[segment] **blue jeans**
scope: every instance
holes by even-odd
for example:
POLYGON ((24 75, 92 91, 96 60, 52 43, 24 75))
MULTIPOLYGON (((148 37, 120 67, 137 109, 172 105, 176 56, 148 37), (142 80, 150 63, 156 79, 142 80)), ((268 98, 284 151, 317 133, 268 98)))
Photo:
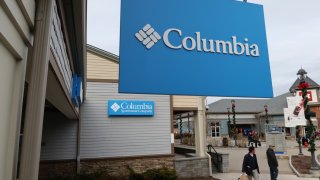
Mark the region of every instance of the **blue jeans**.
POLYGON ((270 167, 270 172, 271 180, 276 180, 278 176, 278 168, 276 167, 270 167))

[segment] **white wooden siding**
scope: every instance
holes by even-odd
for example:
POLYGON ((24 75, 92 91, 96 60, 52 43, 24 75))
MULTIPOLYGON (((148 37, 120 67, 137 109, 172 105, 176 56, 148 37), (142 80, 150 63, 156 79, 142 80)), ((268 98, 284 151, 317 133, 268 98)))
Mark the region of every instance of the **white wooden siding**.
POLYGON ((87 52, 87 78, 90 79, 101 79, 114 80, 118 80, 119 70, 119 64, 115 62, 91 53, 89 52, 87 52))
MULTIPOLYGON (((32 48, 33 42, 32 43, 33 35, 30 31, 22 12, 17 3, 16 0, 1 0, 0 3, 0 61, 0 80, 1 84, 0 89, 0 162, 0 179, 3 180, 15 179, 16 169, 16 154, 18 147, 19 131, 16 127, 20 127, 21 113, 21 107, 26 70, 26 66, 28 57, 28 46, 32 48)), ((28 4, 29 9, 35 9, 35 3, 28 4)), ((35 12, 31 10, 29 12, 34 14, 35 12)), ((34 1, 32 0, 26 0, 29 1, 34 1)))
POLYGON ((17 59, 22 60, 20 59, 25 59, 26 47, 26 46, 18 31, 11 20, 6 14, 3 8, 0 5, 0 23, 1 21, 0 30, 0 42, 5 45, 6 48, 10 50, 10 51, 15 57, 17 59))
POLYGON ((76 159, 77 141, 77 125, 78 121, 75 121, 67 119, 60 113, 50 112, 46 112, 45 114, 43 128, 42 139, 41 156, 41 160, 53 160, 76 159))
POLYGON ((29 28, 30 28, 19 6, 17 2, 18 1, 10 0, 3 0, 6 1, 2 3, 6 5, 3 5, 3 6, 11 16, 11 19, 14 24, 19 32, 20 36, 24 39, 26 43, 30 43, 31 42, 31 38, 29 28))
POLYGON ((33 29, 34 24, 35 10, 36 6, 35 8, 35 1, 33 0, 16 0, 19 5, 22 12, 25 17, 25 18, 28 23, 31 29, 32 27, 33 29))
POLYGON ((64 38, 61 27, 60 19, 58 15, 56 4, 54 6, 54 10, 53 17, 50 44, 51 50, 58 65, 64 79, 66 86, 70 95, 71 92, 71 86, 72 72, 70 67, 69 58, 67 54, 64 38))
POLYGON ((87 82, 87 96, 81 108, 81 150, 80 154, 81 158, 117 157, 126 156, 152 155, 161 154, 170 154, 171 150, 170 133, 171 133, 170 116, 170 97, 163 95, 147 95, 125 94, 118 94, 118 83, 105 83, 87 82), (155 115, 152 117, 108 117, 107 112, 108 99, 129 100, 151 100, 155 102, 155 115))

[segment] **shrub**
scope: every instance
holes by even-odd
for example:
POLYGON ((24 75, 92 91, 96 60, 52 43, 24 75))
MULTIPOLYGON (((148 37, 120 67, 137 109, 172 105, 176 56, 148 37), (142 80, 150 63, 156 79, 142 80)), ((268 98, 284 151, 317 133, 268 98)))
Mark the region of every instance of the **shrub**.
POLYGON ((166 168, 154 169, 147 170, 146 172, 142 173, 135 173, 133 169, 129 168, 130 174, 129 179, 132 180, 175 180, 177 177, 176 172, 177 171, 166 168))

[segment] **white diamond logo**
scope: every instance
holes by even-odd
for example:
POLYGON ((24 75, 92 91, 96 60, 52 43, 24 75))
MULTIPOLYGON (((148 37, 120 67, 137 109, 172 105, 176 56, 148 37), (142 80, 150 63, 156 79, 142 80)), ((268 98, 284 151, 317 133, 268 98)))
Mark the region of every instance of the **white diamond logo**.
POLYGON ((143 28, 136 33, 135 36, 147 49, 149 49, 155 45, 161 38, 161 36, 152 28, 150 24, 146 24, 143 28))
POLYGON ((117 112, 120 108, 120 106, 116 103, 114 103, 111 107, 111 109, 115 112, 117 112))

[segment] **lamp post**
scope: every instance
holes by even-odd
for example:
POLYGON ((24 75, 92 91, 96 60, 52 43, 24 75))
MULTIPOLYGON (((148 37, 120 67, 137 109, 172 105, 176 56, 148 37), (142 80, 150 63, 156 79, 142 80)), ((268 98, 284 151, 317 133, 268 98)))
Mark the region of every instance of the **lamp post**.
MULTIPOLYGON (((302 147, 301 143, 302 145, 301 139, 301 135, 300 137, 301 133, 301 128, 303 127, 299 126, 296 126, 296 140, 298 144, 299 148, 299 154, 297 154, 301 156, 304 155, 302 151, 302 147)), ((296 91, 294 88, 291 92, 293 96, 296 96, 296 91)))
POLYGON ((269 124, 268 115, 268 106, 266 105, 264 105, 265 110, 266 124, 269 124))
POLYGON ((313 114, 310 110, 310 108, 308 104, 308 100, 307 93, 308 83, 305 82, 307 72, 303 69, 301 68, 298 72, 297 74, 299 78, 300 82, 298 87, 301 91, 302 89, 302 96, 304 111, 305 118, 307 121, 307 138, 311 139, 309 141, 310 146, 308 150, 309 151, 311 152, 311 170, 314 171, 319 170, 319 168, 316 162, 315 155, 315 142, 314 144, 315 138, 314 127, 312 122, 311 119, 311 114, 313 114))
POLYGON ((233 121, 233 130, 232 131, 235 142, 235 146, 237 146, 237 139, 236 124, 236 119, 235 115, 236 117, 235 112, 235 100, 231 100, 232 107, 233 121))
POLYGON ((230 131, 231 126, 230 113, 230 108, 229 107, 227 108, 228 114, 228 132, 230 138, 231 136, 231 129, 230 131))
POLYGON ((301 135, 300 137, 301 130, 301 126, 296 126, 296 140, 299 146, 299 154, 297 154, 301 156, 305 154, 302 153, 302 147, 301 142, 302 144, 301 139, 301 135))

